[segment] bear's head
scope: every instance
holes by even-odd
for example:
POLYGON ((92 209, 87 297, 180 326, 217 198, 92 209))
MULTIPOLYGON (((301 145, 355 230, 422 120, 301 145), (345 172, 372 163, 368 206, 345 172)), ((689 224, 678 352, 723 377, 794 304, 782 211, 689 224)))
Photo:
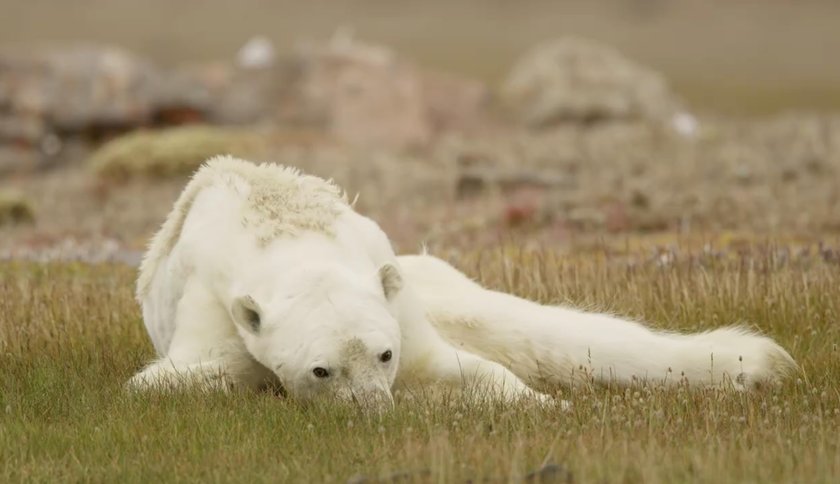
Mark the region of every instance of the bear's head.
POLYGON ((239 296, 233 300, 230 311, 249 352, 278 377, 288 396, 305 401, 321 396, 329 396, 377 408, 390 407, 393 403, 390 388, 397 374, 401 345, 400 325, 392 312, 392 304, 402 287, 402 279, 396 265, 386 264, 373 274, 359 274, 342 267, 330 266, 314 266, 289 274, 282 278, 285 282, 269 291, 239 296))

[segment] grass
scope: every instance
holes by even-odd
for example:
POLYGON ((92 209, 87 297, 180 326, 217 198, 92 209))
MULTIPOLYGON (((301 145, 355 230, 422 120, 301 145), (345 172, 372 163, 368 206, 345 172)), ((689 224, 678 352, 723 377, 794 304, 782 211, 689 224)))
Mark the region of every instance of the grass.
POLYGON ((486 284, 539 300, 598 308, 644 318, 661 327, 695 331, 743 320, 754 324, 790 350, 805 372, 782 386, 751 394, 650 387, 582 389, 564 396, 573 402, 572 410, 493 404, 470 407, 457 398, 411 401, 399 397, 395 411, 381 417, 363 417, 353 409, 328 403, 305 408, 266 393, 183 393, 172 395, 132 395, 122 392, 122 383, 152 355, 132 293, 134 270, 126 266, 0 262, 0 481, 191 482, 344 482, 356 475, 356 482, 403 481, 428 482, 517 482, 550 461, 563 468, 558 474, 542 473, 543 482, 836 482, 840 475, 840 337, 840 266, 830 250, 797 250, 754 245, 726 254, 699 251, 666 258, 562 255, 548 251, 491 251, 457 256, 456 263, 486 284))

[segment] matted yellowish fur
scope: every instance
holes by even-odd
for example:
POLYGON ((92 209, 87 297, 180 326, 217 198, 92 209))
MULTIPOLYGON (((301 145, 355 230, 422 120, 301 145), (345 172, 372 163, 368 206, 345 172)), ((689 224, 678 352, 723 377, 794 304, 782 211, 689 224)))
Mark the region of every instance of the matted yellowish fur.
POLYGON ((346 194, 331 181, 304 174, 295 168, 265 163, 259 165, 239 162, 230 156, 217 156, 209 160, 197 170, 181 194, 160 230, 155 234, 140 266, 136 296, 139 301, 147 294, 153 277, 162 258, 169 253, 180 236, 186 218, 196 198, 202 190, 216 183, 223 183, 234 189, 241 189, 243 182, 248 192, 242 216, 243 226, 252 231, 262 245, 284 235, 296 235, 303 231, 315 231, 332 236, 332 225, 340 212, 339 206, 348 204, 346 194))

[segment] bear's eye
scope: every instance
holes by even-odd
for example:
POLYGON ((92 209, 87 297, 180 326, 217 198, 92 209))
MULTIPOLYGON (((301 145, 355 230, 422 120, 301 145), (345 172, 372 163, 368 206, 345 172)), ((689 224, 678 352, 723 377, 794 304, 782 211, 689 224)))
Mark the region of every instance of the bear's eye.
POLYGON ((317 367, 313 369, 313 374, 318 378, 325 378, 329 377, 329 371, 326 369, 321 367, 317 367))
POLYGON ((390 361, 392 357, 392 351, 388 350, 384 352, 379 356, 380 361, 384 363, 390 361))

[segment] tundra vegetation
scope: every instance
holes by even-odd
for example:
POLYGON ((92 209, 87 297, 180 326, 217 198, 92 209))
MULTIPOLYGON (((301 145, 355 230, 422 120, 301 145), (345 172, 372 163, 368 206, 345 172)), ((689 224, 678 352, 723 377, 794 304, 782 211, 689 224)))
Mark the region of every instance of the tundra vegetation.
POLYGON ((572 255, 548 250, 499 249, 448 253, 460 268, 489 286, 543 302, 596 308, 645 319, 660 328, 695 331, 740 321, 753 325, 789 349, 803 370, 780 386, 749 393, 640 384, 629 388, 598 386, 558 389, 573 407, 491 404, 470 405, 454 395, 425 400, 420 389, 398 395, 394 411, 374 418, 352 407, 324 402, 306 408, 270 393, 227 393, 131 394, 122 391, 125 382, 153 353, 133 298, 134 268, 109 264, 3 262, 0 266, 0 346, 0 446, 3 450, 0 478, 4 481, 264 481, 285 481, 428 482, 507 482, 530 478, 544 482, 833 482, 840 473, 840 328, 836 323, 840 310, 840 261, 835 251, 805 244, 792 247, 754 243, 737 247, 723 244, 656 254, 633 250, 572 255))

